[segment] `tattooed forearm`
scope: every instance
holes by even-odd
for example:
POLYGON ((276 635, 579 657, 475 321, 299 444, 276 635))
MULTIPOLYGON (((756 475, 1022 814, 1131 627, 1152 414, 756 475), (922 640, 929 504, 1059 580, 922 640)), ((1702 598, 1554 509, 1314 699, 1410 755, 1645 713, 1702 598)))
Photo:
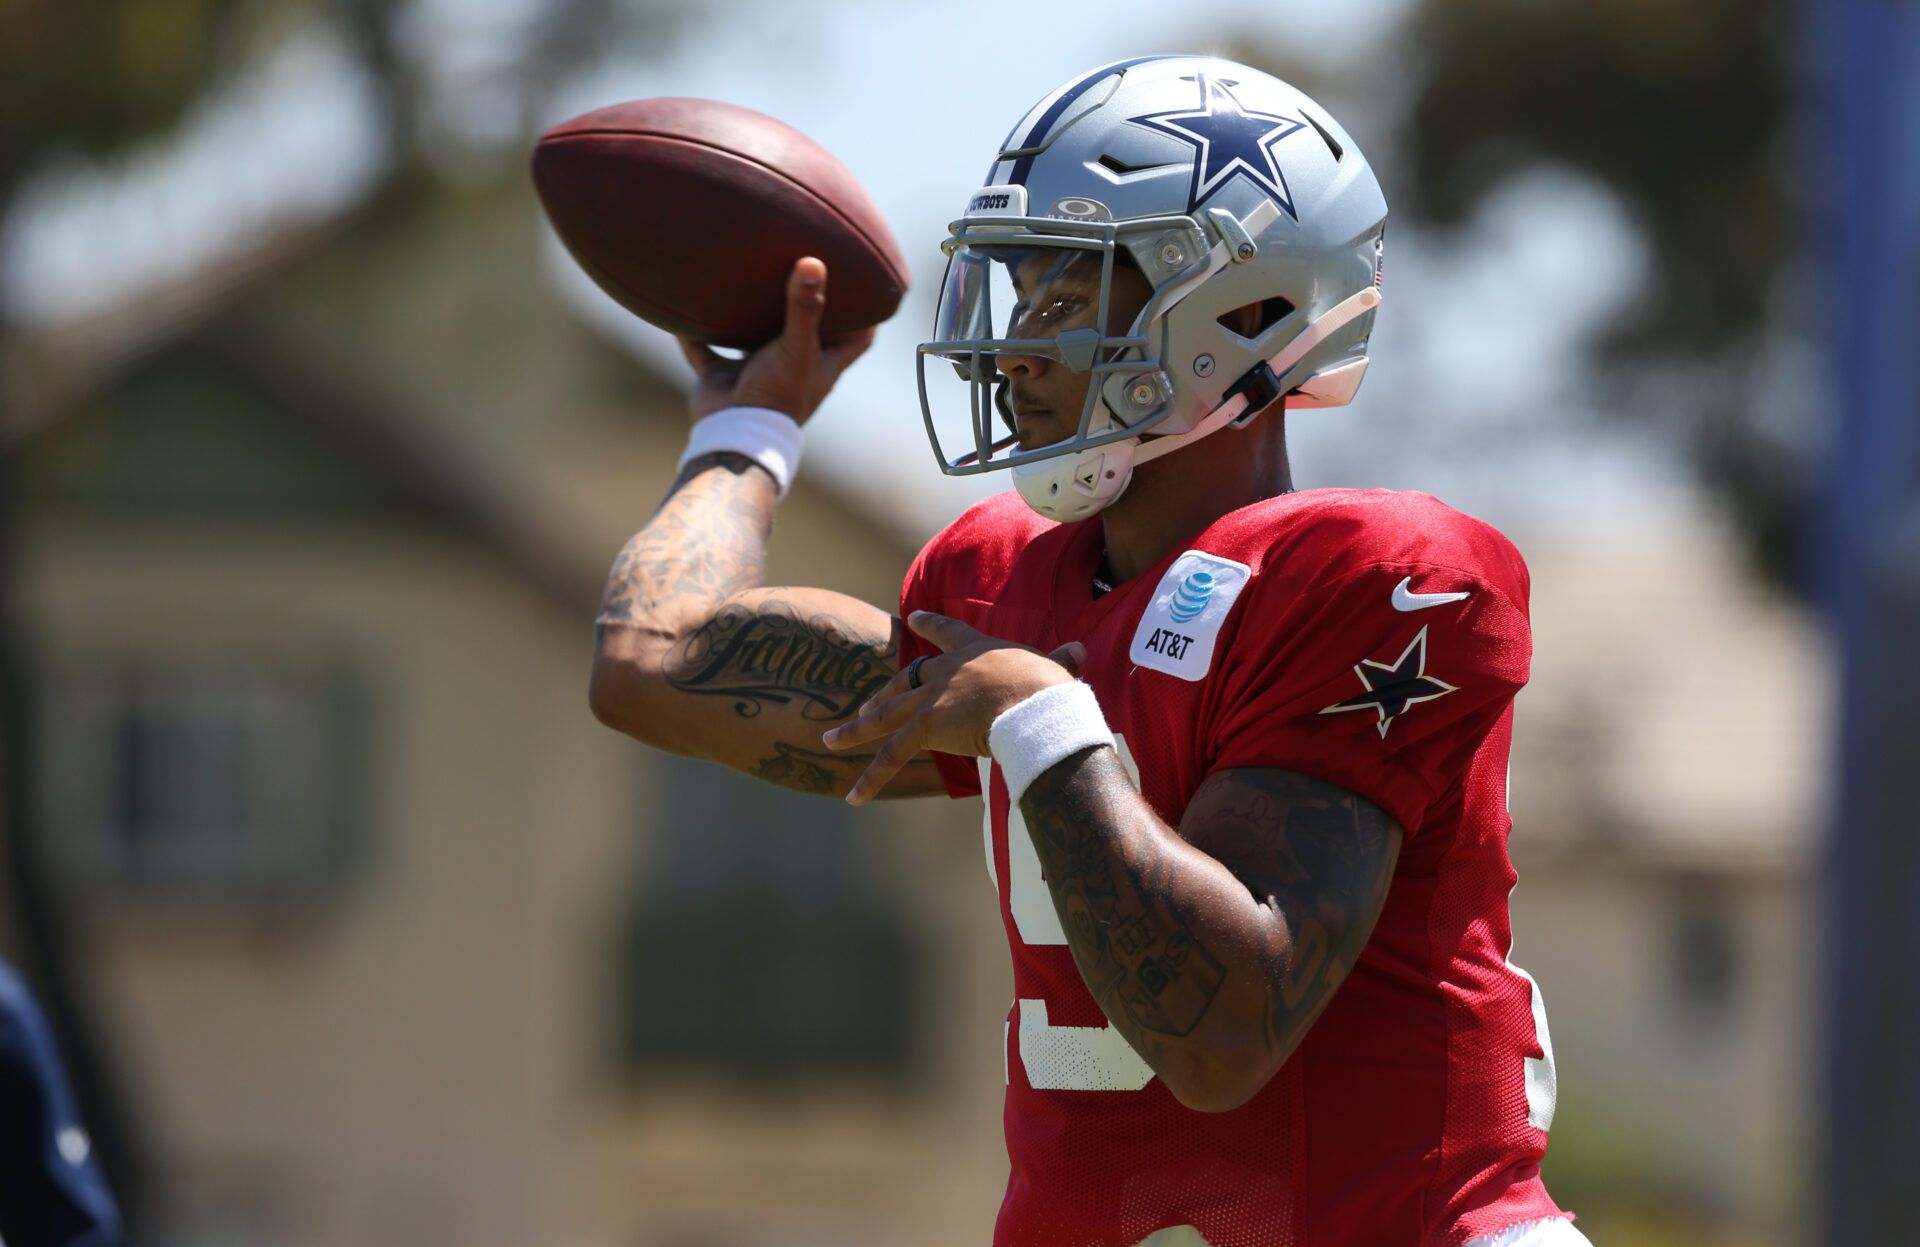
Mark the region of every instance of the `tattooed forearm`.
MULTIPOLYGON (((775 741, 773 745, 774 753, 745 768, 757 778, 800 792, 818 795, 844 795, 875 758, 874 754, 829 753, 803 748, 784 741, 775 741)), ((942 791, 943 785, 936 766, 929 758, 917 758, 906 766, 880 796, 914 796, 942 791)))
POLYGON ((849 716, 891 677, 897 668, 897 646, 894 640, 860 636, 847 622, 826 613, 803 614, 780 598, 764 597, 754 603, 729 604, 684 639, 669 655, 664 670, 666 681, 682 692, 733 698, 735 714, 752 719, 768 705, 796 704, 804 720, 829 723, 849 716))
POLYGON ((690 462, 653 518, 620 552, 607 579, 598 618, 599 625, 634 623, 666 609, 708 609, 730 596, 761 584, 776 492, 772 479, 743 455, 721 452, 690 462))
POLYGON ((821 795, 846 790, 876 755, 834 754, 800 748, 785 742, 774 742, 774 754, 759 761, 750 772, 756 777, 797 791, 821 795))
POLYGON ((1400 830, 1383 811, 1351 793, 1306 777, 1270 770, 1225 771, 1209 778, 1195 795, 1178 832, 1164 824, 1138 794, 1112 749, 1098 748, 1068 758, 1032 781, 1020 803, 1067 939, 1086 985, 1109 1019, 1184 1101, 1198 1106, 1231 1107, 1253 1093, 1290 1053, 1357 960, 1381 908, 1398 850, 1400 830))
POLYGON ((1332 784, 1281 770, 1247 770, 1222 773, 1202 788, 1182 825, 1188 841, 1223 863, 1278 920, 1272 927, 1262 1039, 1276 1061, 1292 1050, 1355 965, 1383 905, 1399 847, 1400 829, 1380 807, 1332 784))
MULTIPOLYGON (((738 455, 723 452, 691 462, 652 520, 623 548, 608 579, 598 620, 588 695, 590 710, 602 723, 659 750, 713 760, 792 790, 844 796, 874 758, 829 753, 819 747, 823 726, 848 718, 897 672, 902 623, 887 610, 825 588, 763 588, 766 543, 777 492, 770 474, 738 455)), ((882 796, 911 796, 941 791, 942 781, 930 758, 918 758, 892 776, 882 796)))
POLYGON ((1112 750, 1096 750, 1079 765, 1056 766, 1031 783, 1021 804, 1073 954, 1090 992, 1137 1049, 1148 1044, 1147 1034, 1188 1035, 1212 1005, 1226 974, 1220 958, 1201 938, 1172 892, 1179 886, 1166 830, 1141 826, 1144 807, 1112 750))

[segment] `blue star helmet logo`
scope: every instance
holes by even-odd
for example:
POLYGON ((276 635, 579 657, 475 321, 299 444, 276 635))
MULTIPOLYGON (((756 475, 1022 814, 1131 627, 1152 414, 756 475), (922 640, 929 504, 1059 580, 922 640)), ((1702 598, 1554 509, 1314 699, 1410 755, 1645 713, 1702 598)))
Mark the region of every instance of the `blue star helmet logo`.
POLYGON ((1236 176, 1247 178, 1278 203, 1289 216, 1298 219, 1286 179, 1274 160, 1272 148, 1284 139, 1306 127, 1300 119, 1246 110, 1230 90, 1231 83, 1202 74, 1196 76, 1201 102, 1198 110, 1178 110, 1128 118, 1130 122, 1181 140, 1196 149, 1187 211, 1191 213, 1206 199, 1236 176))

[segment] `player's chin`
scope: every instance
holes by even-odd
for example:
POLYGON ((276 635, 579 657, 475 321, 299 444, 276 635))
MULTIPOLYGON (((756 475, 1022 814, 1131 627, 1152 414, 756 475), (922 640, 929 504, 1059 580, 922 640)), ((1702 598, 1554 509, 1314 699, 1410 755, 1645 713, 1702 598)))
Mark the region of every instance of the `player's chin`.
POLYGON ((1032 451, 1059 444, 1069 439, 1075 431, 1058 418, 1049 415, 1045 416, 1021 416, 1016 423, 1019 450, 1032 451))

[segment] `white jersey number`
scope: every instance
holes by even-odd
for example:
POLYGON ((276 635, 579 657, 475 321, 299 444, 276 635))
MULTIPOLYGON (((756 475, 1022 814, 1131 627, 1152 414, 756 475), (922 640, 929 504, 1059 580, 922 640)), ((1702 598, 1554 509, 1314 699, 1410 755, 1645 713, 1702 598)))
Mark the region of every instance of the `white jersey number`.
POLYGON ((1527 980, 1530 990, 1530 1001, 1537 1039, 1544 1056, 1523 1059, 1523 1073, 1529 1125, 1543 1131, 1550 1130, 1556 1104, 1557 1080, 1552 1046, 1542 993, 1531 974, 1508 960, 1508 966, 1527 980))
MULTIPOLYGON (((1031 1085, 1039 1089, 1136 1091, 1146 1087, 1154 1072, 1114 1027, 1055 1026, 1049 1022, 1046 1000, 1021 998, 1017 1003, 1019 1057, 1031 1085)), ((1028 946, 1067 945, 1067 941, 1019 806, 1010 804, 1007 829, 1009 860, 1008 903, 1020 940, 1028 946)), ((991 807, 983 795, 990 793, 992 759, 980 758, 979 763, 984 805, 984 831, 988 871, 997 888, 991 807)), ((1127 774, 1138 788, 1139 770, 1123 737, 1115 735, 1115 748, 1127 774)))

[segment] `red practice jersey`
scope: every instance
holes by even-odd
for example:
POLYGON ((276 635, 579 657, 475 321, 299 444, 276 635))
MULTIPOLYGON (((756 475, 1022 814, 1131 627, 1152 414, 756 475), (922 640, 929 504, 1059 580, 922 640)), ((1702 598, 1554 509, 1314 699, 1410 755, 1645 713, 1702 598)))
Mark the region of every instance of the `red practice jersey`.
MULTIPOLYGON (((1383 806, 1406 832, 1382 914, 1360 960, 1292 1057, 1261 1092, 1235 1111, 1210 1115, 1182 1107, 1103 1015, 1078 974, 1023 821, 991 760, 935 755, 952 796, 986 795, 987 855, 1012 953, 1016 998, 1007 1018, 1005 1131, 1012 1170, 994 1241, 1008 1247, 1129 1247, 1160 1227, 1192 1225, 1215 1247, 1367 1247, 1456 1244, 1521 1222, 1560 1215, 1538 1174, 1555 1097, 1550 1044, 1536 984, 1510 961, 1507 772, 1513 698, 1528 676, 1527 569, 1499 532, 1420 493, 1318 489, 1268 500, 1223 516, 1143 573, 1097 597, 1091 583, 1103 548, 1098 520, 1058 526, 1008 492, 971 509, 924 549, 905 581, 901 610, 929 609, 1043 651, 1077 639, 1089 652, 1082 678, 1093 688, 1147 803, 1175 828, 1202 779, 1219 768, 1277 768, 1326 780, 1383 806)), ((931 651, 909 633, 903 661, 931 651)))

